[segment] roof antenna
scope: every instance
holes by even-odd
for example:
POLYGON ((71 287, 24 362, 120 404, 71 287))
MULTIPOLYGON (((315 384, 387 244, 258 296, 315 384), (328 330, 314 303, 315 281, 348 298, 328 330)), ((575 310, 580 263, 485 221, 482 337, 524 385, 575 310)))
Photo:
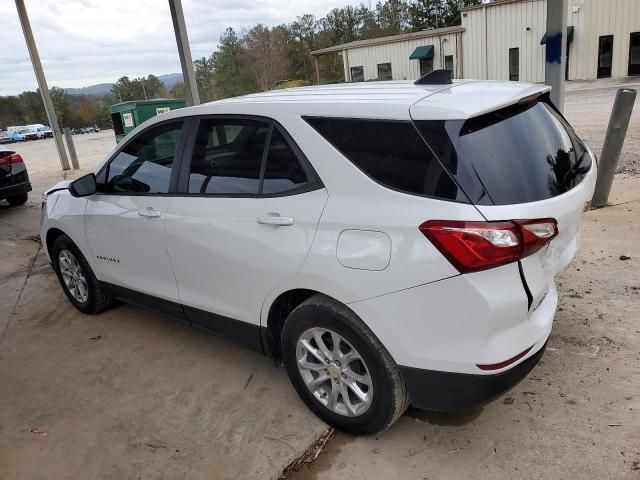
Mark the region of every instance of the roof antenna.
POLYGON ((435 85, 452 84, 452 70, 440 69, 431 72, 424 75, 414 82, 415 85, 435 85))

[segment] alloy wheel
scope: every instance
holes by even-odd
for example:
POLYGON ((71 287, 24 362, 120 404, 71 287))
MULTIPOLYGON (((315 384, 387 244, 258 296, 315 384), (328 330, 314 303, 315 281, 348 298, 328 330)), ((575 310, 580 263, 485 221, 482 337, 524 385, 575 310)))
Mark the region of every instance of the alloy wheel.
POLYGON ((60 251, 58 258, 58 262, 62 278, 67 289, 73 298, 80 303, 86 303, 88 299, 88 288, 86 278, 81 266, 74 255, 68 250, 64 249, 60 251))
POLYGON ((309 390, 320 403, 333 412, 343 416, 356 417, 365 413, 371 405, 373 397, 373 385, 370 373, 363 359, 357 350, 343 337, 337 333, 323 328, 312 328, 307 330, 299 337, 296 348, 296 357, 298 369, 303 380, 309 390))

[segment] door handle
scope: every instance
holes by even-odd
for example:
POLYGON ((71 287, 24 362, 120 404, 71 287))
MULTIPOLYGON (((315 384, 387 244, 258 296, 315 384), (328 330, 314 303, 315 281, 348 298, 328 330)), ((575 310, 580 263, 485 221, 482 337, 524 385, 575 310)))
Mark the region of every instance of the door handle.
POLYGON ((258 223, 267 225, 284 226, 292 226, 295 222, 293 217, 281 216, 278 214, 271 214, 266 216, 261 216, 257 218, 258 223))
POLYGON ((139 210, 139 216, 154 218, 157 218, 162 216, 162 212, 153 208, 154 207, 144 207, 139 210))

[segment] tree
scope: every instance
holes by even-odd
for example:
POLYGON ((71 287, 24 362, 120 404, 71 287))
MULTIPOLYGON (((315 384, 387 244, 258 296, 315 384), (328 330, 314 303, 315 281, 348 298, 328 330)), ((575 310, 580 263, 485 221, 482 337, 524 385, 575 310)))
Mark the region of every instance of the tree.
POLYGON ((243 50, 240 39, 232 28, 227 28, 220 38, 218 50, 212 54, 212 59, 214 70, 214 86, 215 98, 225 98, 244 94, 256 91, 257 88, 250 72, 242 65, 241 58, 243 50))
POLYGON ((186 88, 184 82, 177 82, 171 89, 169 93, 169 97, 179 99, 185 99, 186 97, 186 88))
POLYGON ((161 98, 166 97, 166 89, 164 84, 156 75, 150 74, 145 78, 140 79, 144 82, 144 87, 148 99, 161 98))
POLYGON ((287 35, 285 29, 278 27, 271 29, 259 23, 244 34, 242 40, 242 52, 240 57, 241 63, 246 70, 251 73, 259 89, 266 91, 274 88, 277 82, 288 79, 289 65, 287 55, 287 35))
POLYGON ((481 0, 413 0, 409 6, 409 23, 414 31, 426 29, 440 28, 450 26, 459 25, 461 19, 460 12, 462 8, 481 3, 481 0))
POLYGON ((196 81, 201 102, 208 102, 215 99, 215 87, 214 83, 215 69, 213 55, 207 59, 205 56, 193 62, 195 71, 196 81))
POLYGON ((405 0, 387 0, 384 2, 378 2, 376 6, 375 15, 380 31, 381 35, 396 35, 405 32, 409 25, 409 6, 405 0))
POLYGON ((124 76, 119 79, 115 83, 111 90, 115 97, 121 102, 136 100, 144 98, 144 94, 142 91, 142 86, 139 81, 131 81, 128 76, 124 76))

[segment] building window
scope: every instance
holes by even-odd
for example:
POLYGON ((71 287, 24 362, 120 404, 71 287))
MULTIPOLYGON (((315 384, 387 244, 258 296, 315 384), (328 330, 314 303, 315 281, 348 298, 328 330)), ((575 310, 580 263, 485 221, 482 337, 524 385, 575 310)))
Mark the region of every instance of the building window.
POLYGON ((445 57, 445 69, 450 71, 452 72, 452 76, 454 76, 454 62, 453 55, 448 55, 446 56, 445 57))
POLYGON ((628 74, 629 76, 634 75, 640 75, 640 32, 635 32, 630 34, 630 42, 629 57, 628 74))
POLYGON ((610 78, 612 69, 613 43, 614 38, 613 35, 608 35, 599 37, 598 61, 597 78, 610 78))
POLYGON ((354 67, 351 67, 350 71, 351 75, 351 81, 354 82, 363 82, 364 80, 364 70, 363 66, 358 66, 354 67))
POLYGON ((391 63, 382 63, 377 65, 378 76, 378 80, 391 80, 392 78, 392 68, 391 63))
POLYGON ((519 48, 509 48, 509 81, 519 81, 519 48))
POLYGON ((423 76, 433 71, 433 57, 429 58, 423 58, 419 60, 420 64, 420 76, 423 76))

